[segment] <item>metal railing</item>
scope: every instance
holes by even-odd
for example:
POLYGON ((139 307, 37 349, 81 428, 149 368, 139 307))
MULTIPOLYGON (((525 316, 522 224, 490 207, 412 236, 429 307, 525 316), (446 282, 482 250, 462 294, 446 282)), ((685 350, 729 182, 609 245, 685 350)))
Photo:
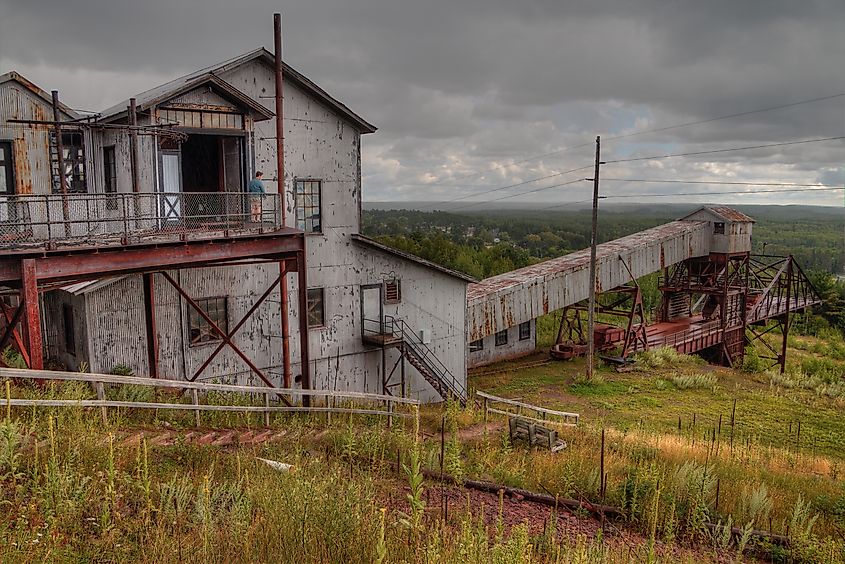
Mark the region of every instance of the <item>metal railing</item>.
POLYGON ((152 192, 154 193, 14 195, 0 195, 0 248, 8 248, 42 246, 53 247, 90 243, 105 244, 123 244, 151 239, 212 231, 273 231, 282 227, 278 194, 253 194, 242 192, 152 192))
POLYGON ((432 373, 448 390, 452 394, 462 402, 467 400, 467 391, 465 385, 453 375, 446 366, 421 339, 418 333, 411 328, 403 319, 391 316, 385 316, 383 324, 385 331, 401 339, 403 343, 432 373))

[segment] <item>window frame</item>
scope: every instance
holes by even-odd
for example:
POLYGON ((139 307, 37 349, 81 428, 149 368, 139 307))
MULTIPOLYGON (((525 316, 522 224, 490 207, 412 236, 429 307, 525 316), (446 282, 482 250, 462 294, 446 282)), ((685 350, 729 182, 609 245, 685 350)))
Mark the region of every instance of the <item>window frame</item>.
POLYGON ((484 338, 469 342, 469 352, 472 353, 479 352, 484 350, 484 338))
POLYGON ((294 179, 295 227, 303 231, 307 234, 323 234, 323 201, 322 196, 323 180, 318 178, 305 177, 294 179), (317 227, 315 230, 313 215, 306 219, 305 212, 306 209, 317 210, 317 227), (315 183, 317 187, 317 206, 313 205, 314 191, 306 192, 306 189, 312 188, 315 183), (304 199, 307 195, 312 198, 312 205, 308 206, 300 205, 300 198, 304 199), (303 186, 303 192, 300 193, 299 188, 300 182, 303 186), (311 222, 310 228, 307 222, 311 222))
POLYGON ((0 191, 1 194, 12 196, 11 195, 17 194, 15 172, 14 149, 14 144, 13 140, 5 139, 0 139, 0 145, 1 145, 8 149, 8 153, 0 162, 4 171, 6 186, 6 191, 0 191))
POLYGON ((506 346, 508 343, 508 329, 505 329, 495 333, 495 347, 506 346))
POLYGON ((401 303, 402 299, 401 280, 397 278, 386 280, 382 282, 383 287, 383 303, 388 305, 401 303), (395 296, 391 298, 391 293, 389 290, 389 285, 395 285, 395 296))
POLYGON ((724 235, 726 231, 726 226, 725 222, 714 222, 714 234, 724 235))
POLYGON ((108 210, 118 210, 118 198, 114 197, 118 192, 118 181, 116 165, 116 145, 113 144, 102 147, 103 155, 103 192, 107 195, 105 207, 108 210))
MULTIPOLYGON (((187 323, 189 347, 198 347, 210 344, 218 344, 224 340, 196 310, 193 305, 188 304, 188 310, 187 323), (199 323, 196 328, 200 333, 199 338, 195 340, 193 336, 194 326, 193 324, 195 320, 199 323), (203 326, 207 326, 210 337, 203 339, 202 334, 203 326)), ((194 299, 195 304, 202 309, 206 315, 208 315, 223 332, 228 335, 229 329, 229 307, 228 296, 209 296, 201 298, 194 299), (203 305, 212 301, 218 301, 223 300, 223 313, 222 324, 219 319, 215 319, 207 307, 203 305)))
MULTIPOLYGON (((75 194, 88 194, 87 175, 87 167, 85 141, 85 137, 82 131, 62 131, 62 137, 63 163, 66 170, 70 167, 68 172, 58 171, 67 178, 67 192, 75 194), (72 139, 78 139, 78 144, 69 141, 72 139)), ((57 140, 55 132, 50 132, 50 144, 57 149, 57 140)), ((53 187, 53 193, 61 193, 61 179, 58 184, 53 187)))
POLYGON ((306 304, 307 304, 306 310, 308 329, 316 329, 325 327, 326 315, 325 287, 322 287, 307 288, 306 304), (317 303, 319 303, 320 307, 320 316, 319 323, 312 323, 313 304, 317 303), (312 296, 312 292, 319 292, 319 301, 317 302, 313 301, 312 296))
POLYGON ((518 332, 519 341, 523 341, 531 339, 531 321, 527 321, 519 324, 519 334, 518 332), (527 333, 524 333, 523 329, 527 329, 527 333))

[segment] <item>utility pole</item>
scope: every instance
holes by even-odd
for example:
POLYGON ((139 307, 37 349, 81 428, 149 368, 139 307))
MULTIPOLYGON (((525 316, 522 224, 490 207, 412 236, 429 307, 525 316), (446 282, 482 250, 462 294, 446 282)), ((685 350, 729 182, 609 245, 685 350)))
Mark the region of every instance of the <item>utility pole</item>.
POLYGON ((597 234, 597 219, 599 192, 600 146, 600 136, 596 136, 595 167, 593 181, 593 192, 592 215, 589 280, 588 333, 588 342, 586 376, 587 380, 592 380, 593 376, 594 354, 594 316, 596 297, 596 256, 597 234))

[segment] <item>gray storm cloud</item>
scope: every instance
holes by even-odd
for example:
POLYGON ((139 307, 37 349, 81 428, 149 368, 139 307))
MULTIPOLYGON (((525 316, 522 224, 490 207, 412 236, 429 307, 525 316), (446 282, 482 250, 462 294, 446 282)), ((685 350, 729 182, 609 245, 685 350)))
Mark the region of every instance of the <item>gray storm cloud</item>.
MULTIPOLYGON (((67 102, 84 109, 98 109, 180 74, 223 60, 261 45, 272 45, 271 12, 284 12, 285 59, 381 128, 364 142, 365 198, 419 200, 445 198, 450 194, 477 192, 589 163, 591 150, 587 148, 515 164, 529 156, 553 152, 591 139, 763 108, 845 91, 845 4, 839 0, 693 1, 529 0, 518 2, 494 0, 403 2, 392 0, 314 0, 293 3, 147 0, 133 3, 99 0, 73 2, 0 0, 0 73, 14 68, 47 89, 58 88, 67 102)), ((835 99, 606 143, 608 155, 651 154, 845 135, 845 96, 835 99)), ((611 171, 614 175, 688 179, 715 178, 804 182, 842 178, 845 144, 839 142, 673 160, 660 167, 630 164, 611 171)), ((608 185, 608 189, 630 194, 681 191, 678 186, 608 185)), ((808 199, 797 193, 745 195, 743 202, 800 202, 808 199)), ((535 201, 558 201, 581 192, 550 189, 530 195, 535 201)), ((841 192, 813 195, 814 203, 841 203, 841 192)), ((709 189, 689 186, 682 191, 709 189)))

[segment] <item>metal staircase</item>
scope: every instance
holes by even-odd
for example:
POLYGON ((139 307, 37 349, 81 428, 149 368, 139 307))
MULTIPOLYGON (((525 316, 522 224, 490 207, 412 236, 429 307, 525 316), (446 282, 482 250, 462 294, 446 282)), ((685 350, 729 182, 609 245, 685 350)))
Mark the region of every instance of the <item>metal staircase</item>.
POLYGON ((385 316, 383 321, 364 319, 363 341, 367 344, 387 348, 397 348, 404 359, 408 361, 444 400, 450 397, 465 407, 467 399, 467 391, 464 383, 454 376, 445 365, 421 339, 419 333, 412 328, 402 319, 391 316, 385 316))

